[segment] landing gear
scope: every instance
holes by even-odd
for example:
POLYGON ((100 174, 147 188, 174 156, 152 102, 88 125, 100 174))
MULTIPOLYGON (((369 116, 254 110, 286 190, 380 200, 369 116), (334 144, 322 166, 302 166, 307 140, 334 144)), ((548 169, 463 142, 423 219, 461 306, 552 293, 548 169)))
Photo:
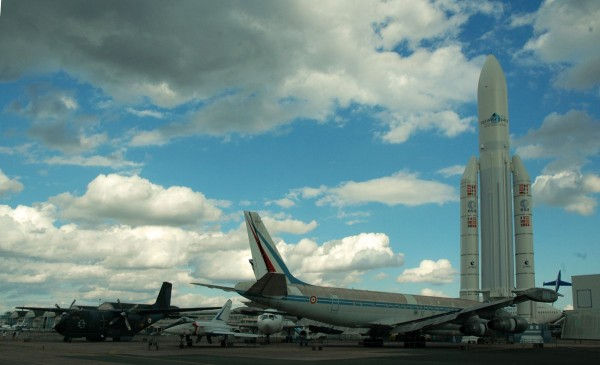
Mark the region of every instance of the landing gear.
POLYGON ((187 347, 192 347, 193 345, 193 341, 190 335, 187 335, 185 336, 187 347))
POLYGON ((198 335, 196 339, 196 343, 200 343, 202 338, 202 335, 198 335))
POLYGON ((421 335, 417 335, 413 336, 407 336, 404 340, 404 347, 407 348, 422 348, 426 347, 426 344, 425 337, 421 335))
POLYGON ((68 343, 72 342, 72 338, 68 336, 64 336, 63 341, 63 342, 67 342, 68 343))
POLYGON ((270 336, 268 333, 266 336, 266 344, 270 344, 270 336))
POLYGON ((383 347, 383 339, 381 338, 374 338, 370 337, 362 341, 362 345, 366 347, 383 347))

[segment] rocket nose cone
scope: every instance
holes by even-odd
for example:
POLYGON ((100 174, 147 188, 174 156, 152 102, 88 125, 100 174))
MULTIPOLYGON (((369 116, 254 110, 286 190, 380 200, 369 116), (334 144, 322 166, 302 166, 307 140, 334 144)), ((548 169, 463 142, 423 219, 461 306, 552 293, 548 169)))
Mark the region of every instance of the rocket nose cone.
POLYGON ((481 70, 479 79, 478 88, 486 87, 491 83, 505 83, 505 79, 503 71, 498 61, 494 55, 488 55, 483 66, 481 70))

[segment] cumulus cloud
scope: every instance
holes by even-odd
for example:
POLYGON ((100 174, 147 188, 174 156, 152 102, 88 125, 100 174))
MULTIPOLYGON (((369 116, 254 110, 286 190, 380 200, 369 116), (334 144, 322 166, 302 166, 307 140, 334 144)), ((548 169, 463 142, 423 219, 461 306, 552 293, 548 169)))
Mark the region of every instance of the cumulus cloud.
POLYGON ((22 183, 17 180, 19 179, 12 179, 5 175, 0 168, 0 197, 9 193, 17 193, 23 190, 24 187, 22 183))
POLYGON ((402 274, 397 277, 397 282, 403 283, 408 282, 416 283, 417 282, 424 282, 436 284, 450 283, 454 281, 454 276, 458 273, 451 265, 450 261, 447 259, 440 259, 436 261, 430 260, 422 260, 418 268, 405 269, 402 274))
POLYGON ((177 226, 217 220, 222 214, 221 210, 201 193, 193 191, 189 188, 180 186, 165 188, 138 176, 123 176, 115 174, 100 175, 88 184, 86 193, 79 197, 66 192, 50 199, 51 202, 60 208, 61 216, 68 219, 87 221, 96 221, 109 220, 130 225, 170 225, 177 226))
MULTIPOLYGON (((471 120, 455 114, 456 107, 474 99, 474 86, 483 59, 466 59, 457 40, 462 26, 476 13, 492 14, 497 10, 493 4, 476 2, 432 2, 421 0, 408 3, 395 1, 361 2, 328 1, 316 7, 301 1, 286 3, 271 1, 260 3, 207 4, 195 1, 182 1, 175 7, 165 7, 162 2, 133 3, 116 1, 89 4, 83 8, 64 1, 53 5, 43 1, 15 2, 4 6, 11 15, 0 24, 0 48, 7 51, 0 64, 0 79, 9 80, 30 72, 53 72, 61 70, 102 90, 119 103, 138 104, 148 99, 154 106, 169 108, 192 104, 190 112, 153 130, 142 131, 132 137, 131 145, 161 145, 173 138, 195 134, 223 135, 233 133, 254 134, 272 130, 300 118, 322 122, 329 120, 337 109, 363 105, 381 108, 389 112, 382 120, 384 131, 379 134, 386 142, 399 143, 418 131, 436 130, 449 137, 471 129, 471 120), (404 52, 395 52, 400 45, 404 52)), ((133 112, 158 117, 151 109, 131 108, 133 112)))
POLYGON ((598 174, 585 172, 586 164, 600 153, 600 122, 589 116, 586 112, 571 110, 564 114, 552 113, 545 118, 539 129, 531 130, 524 136, 514 140, 517 153, 527 159, 551 159, 540 175, 536 177, 532 186, 534 202, 561 207, 569 211, 584 215, 592 215, 597 205, 598 181, 598 174))
POLYGON ((284 233, 303 234, 309 232, 313 230, 317 227, 317 222, 314 220, 308 223, 303 222, 298 220, 290 219, 277 220, 267 216, 262 219, 265 225, 272 234, 284 233))
POLYGON ((449 177, 458 175, 462 175, 464 172, 465 166, 463 165, 454 165, 438 170, 437 172, 445 177, 449 177))
POLYGON ((514 24, 519 25, 530 22, 534 29, 534 35, 524 46, 524 51, 532 53, 544 62, 560 65, 563 69, 555 80, 555 86, 571 89, 586 89, 600 85, 600 51, 597 46, 600 35, 600 3, 594 0, 571 1, 544 1, 538 11, 533 15, 533 19, 528 19, 525 15, 512 20, 514 24))
POLYGON ((570 170, 565 170, 550 174, 543 174, 536 177, 532 186, 533 190, 532 196, 535 203, 547 204, 564 208, 565 210, 583 215, 589 215, 593 214, 597 205, 597 201, 594 195, 600 193, 600 176, 593 174, 582 174, 576 171, 570 170))
POLYGON ((393 252, 389 244, 389 237, 382 233, 362 233, 358 235, 345 237, 340 240, 329 241, 319 245, 315 241, 308 239, 303 239, 295 245, 288 244, 283 241, 278 242, 277 247, 292 271, 300 273, 326 273, 345 272, 354 270, 363 271, 377 268, 403 265, 403 254, 393 252))
POLYGON ((431 289, 429 288, 423 288, 420 292, 421 295, 428 296, 445 297, 449 297, 443 291, 431 289))
POLYGON ((49 165, 66 165, 88 167, 108 167, 114 170, 131 169, 135 169, 144 165, 142 163, 126 160, 121 152, 117 152, 107 156, 96 155, 86 156, 79 155, 75 156, 54 156, 46 158, 43 162, 49 165))
POLYGON ((420 179, 416 173, 398 172, 393 175, 360 182, 349 181, 343 183, 336 187, 323 187, 316 189, 309 189, 312 197, 320 197, 317 201, 317 205, 327 205, 340 206, 357 205, 375 202, 391 206, 398 205, 414 206, 433 203, 442 204, 457 200, 456 191, 452 186, 435 181, 420 179))
POLYGON ((551 171, 578 168, 584 165, 589 157, 598 155, 600 151, 600 121, 594 119, 584 111, 571 110, 564 114, 552 113, 545 117, 540 128, 528 131, 526 135, 515 139, 513 142, 519 155, 526 159, 541 158, 554 159, 547 169, 551 171))

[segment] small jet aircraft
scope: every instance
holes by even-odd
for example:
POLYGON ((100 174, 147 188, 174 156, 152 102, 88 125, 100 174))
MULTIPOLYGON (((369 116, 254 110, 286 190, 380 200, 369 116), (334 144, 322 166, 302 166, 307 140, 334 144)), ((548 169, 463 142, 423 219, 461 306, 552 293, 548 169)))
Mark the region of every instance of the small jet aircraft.
MULTIPOLYGON (((554 281, 544 282, 543 285, 546 286, 553 286, 555 287, 555 291, 557 294, 561 286, 571 286, 573 285, 569 282, 563 281, 561 279, 561 270, 559 270, 557 277, 554 281)), ((563 296, 560 293, 559 296, 563 296)))
POLYGON ((206 336, 208 343, 212 343, 212 337, 223 337, 220 345, 224 347, 228 346, 228 336, 234 337, 255 338, 259 337, 259 335, 234 331, 227 323, 231 310, 232 301, 229 299, 217 314, 209 321, 201 321, 193 320, 184 317, 179 321, 164 329, 163 332, 180 336, 180 348, 184 348, 184 338, 188 348, 193 345, 192 336, 197 336, 197 342, 200 342, 202 336, 206 336))
POLYGON ((252 256, 252 262, 256 281, 237 283, 234 288, 210 284, 198 283, 193 284, 235 292, 257 303, 280 310, 300 318, 307 318, 334 325, 357 328, 368 328, 366 344, 380 346, 383 342, 383 338, 393 334, 404 340, 406 346, 424 346, 424 334, 439 332, 447 334, 482 336, 495 332, 508 333, 521 333, 530 325, 526 319, 512 315, 501 309, 507 306, 530 300, 538 302, 555 302, 559 295, 550 289, 532 288, 515 292, 515 296, 483 303, 474 301, 450 298, 328 287, 312 285, 299 280, 289 271, 258 214, 254 212, 244 212, 252 256))
POLYGON ((155 322, 168 316, 182 312, 216 309, 220 307, 179 308, 170 305, 172 284, 168 282, 163 282, 160 292, 154 304, 141 304, 121 303, 118 299, 116 303, 106 302, 97 307, 77 307, 74 300, 68 308, 62 308, 57 305, 53 308, 27 307, 16 307, 20 309, 54 312, 57 316, 53 329, 64 336, 64 342, 70 342, 74 338, 84 337, 89 341, 102 341, 110 336, 114 342, 122 339, 129 339, 137 333, 155 322))

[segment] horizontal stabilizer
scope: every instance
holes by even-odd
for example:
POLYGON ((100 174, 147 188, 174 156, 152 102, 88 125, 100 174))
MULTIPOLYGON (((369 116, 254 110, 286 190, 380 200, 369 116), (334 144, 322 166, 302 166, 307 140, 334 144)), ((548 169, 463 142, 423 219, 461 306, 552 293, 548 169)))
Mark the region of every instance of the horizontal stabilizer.
POLYGON ((267 273, 254 284, 247 290, 247 294, 251 294, 267 296, 287 296, 287 285, 286 281, 285 274, 279 273, 267 273))
POLYGON ((222 289, 220 290, 235 292, 236 290, 236 289, 232 287, 228 287, 210 284, 203 283, 199 283, 193 282, 195 283, 190 283, 194 285, 202 286, 215 289, 222 289))

